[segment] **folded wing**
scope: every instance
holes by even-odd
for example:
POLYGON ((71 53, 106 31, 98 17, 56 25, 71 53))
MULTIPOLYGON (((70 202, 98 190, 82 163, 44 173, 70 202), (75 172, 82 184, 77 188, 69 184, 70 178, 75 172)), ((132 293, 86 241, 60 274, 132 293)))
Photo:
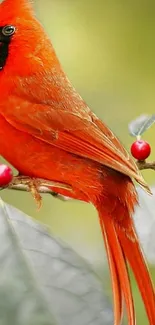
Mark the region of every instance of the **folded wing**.
POLYGON ((4 114, 5 119, 13 126, 22 131, 29 133, 33 136, 52 145, 79 156, 93 160, 136 179, 136 181, 150 193, 150 190, 142 177, 134 161, 127 152, 119 141, 108 127, 102 122, 88 109, 83 108, 76 112, 63 109, 61 107, 56 109, 49 105, 37 104, 22 100, 16 97, 11 97, 8 101, 4 114))

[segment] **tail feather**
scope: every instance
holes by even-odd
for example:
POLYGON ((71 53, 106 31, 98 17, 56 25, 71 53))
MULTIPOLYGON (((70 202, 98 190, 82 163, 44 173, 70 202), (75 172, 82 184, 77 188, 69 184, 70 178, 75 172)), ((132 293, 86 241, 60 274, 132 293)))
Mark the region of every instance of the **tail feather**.
POLYGON ((121 286, 119 277, 117 269, 112 252, 111 248, 109 244, 105 228, 101 218, 100 221, 100 223, 102 231, 102 233, 104 238, 105 246, 108 258, 109 266, 111 274, 112 286, 113 291, 114 307, 114 318, 115 322, 114 325, 120 325, 122 321, 123 312, 123 308, 122 306, 123 300, 121 286))
POLYGON ((116 229, 115 230, 113 219, 107 216, 100 214, 100 219, 101 227, 104 239, 105 239, 105 243, 108 255, 111 274, 114 293, 113 291, 114 298, 115 314, 115 324, 119 324, 121 323, 120 313, 123 305, 120 305, 120 297, 119 300, 119 306, 117 299, 120 291, 122 291, 124 298, 126 306, 127 311, 128 323, 130 325, 136 325, 135 318, 135 314, 132 294, 130 282, 127 267, 125 258, 117 236, 116 229), (118 290, 118 284, 121 287, 118 290), (115 282, 115 278, 117 278, 117 282, 115 282), (120 323, 118 322, 120 318, 120 323))
POLYGON ((130 234, 128 237, 128 233, 124 232, 118 226, 117 231, 118 237, 124 253, 131 267, 134 274, 141 294, 146 310, 150 324, 151 325, 155 325, 155 294, 153 286, 144 256, 139 244, 138 238, 135 230, 133 224, 132 219, 131 221, 131 225, 130 234))

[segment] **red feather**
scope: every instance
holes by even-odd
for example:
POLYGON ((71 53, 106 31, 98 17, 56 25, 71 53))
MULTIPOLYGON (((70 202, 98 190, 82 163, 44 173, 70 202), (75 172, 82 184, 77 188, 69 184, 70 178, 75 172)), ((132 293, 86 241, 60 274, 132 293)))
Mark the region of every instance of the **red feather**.
POLYGON ((149 194, 150 190, 142 177, 135 163, 120 142, 111 131, 90 109, 71 85, 60 64, 51 43, 40 24, 36 19, 33 13, 32 8, 28 0, 5 0, 0 6, 0 26, 11 24, 16 27, 16 31, 10 40, 8 56, 2 70, 0 72, 0 87, 1 91, 0 110, 0 154, 18 169, 21 174, 65 183, 72 187, 72 192, 62 189, 55 189, 61 194, 93 203, 98 210, 100 222, 110 267, 114 297, 114 303, 115 325, 120 325, 122 320, 123 300, 125 301, 129 325, 135 325, 135 316, 132 292, 127 266, 128 261, 135 275, 148 317, 150 325, 155 325, 155 295, 154 290, 135 230, 132 217, 137 200, 137 194, 131 178, 135 179, 149 194))

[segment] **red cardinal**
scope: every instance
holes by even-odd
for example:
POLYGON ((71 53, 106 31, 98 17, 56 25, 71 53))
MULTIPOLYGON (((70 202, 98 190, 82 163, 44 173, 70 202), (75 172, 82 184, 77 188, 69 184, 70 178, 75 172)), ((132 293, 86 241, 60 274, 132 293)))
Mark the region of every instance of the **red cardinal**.
POLYGON ((111 274, 114 300, 114 311, 115 325, 120 325, 122 320, 123 299, 125 303, 129 325, 136 325, 132 293, 127 266, 128 261, 136 279, 143 300, 150 324, 155 325, 155 295, 153 287, 135 229, 132 217, 137 200, 137 194, 131 178, 133 178, 149 193, 149 189, 132 159, 112 132, 89 108, 72 86, 65 74, 61 66, 51 43, 40 24, 35 17, 31 6, 28 0, 4 0, 0 7, 0 139, 0 153, 6 159, 23 175, 59 182, 70 185, 73 191, 54 189, 61 194, 93 203, 97 210, 107 252, 111 274))

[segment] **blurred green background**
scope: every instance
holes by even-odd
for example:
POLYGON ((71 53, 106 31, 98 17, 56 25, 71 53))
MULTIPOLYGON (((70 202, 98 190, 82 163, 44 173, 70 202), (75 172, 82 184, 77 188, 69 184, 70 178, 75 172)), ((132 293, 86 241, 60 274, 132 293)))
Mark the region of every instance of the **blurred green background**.
MULTIPOLYGON (((119 137, 128 150, 133 139, 128 134, 128 123, 137 116, 144 113, 150 114, 154 113, 155 97, 154 87, 155 81, 155 44, 154 40, 155 26, 155 2, 139 0, 108 0, 35 0, 35 9, 38 17, 42 22, 55 47, 56 51, 67 74, 73 84, 97 115, 105 121, 119 137)), ((2 192, 2 198, 35 218, 50 226, 51 231, 67 242, 81 255, 88 259, 96 270, 101 272, 106 263, 104 249, 96 212, 92 206, 81 202, 70 201, 65 203, 46 195, 44 197, 42 210, 38 212, 34 202, 30 195, 26 193, 11 192, 6 190, 2 192)), ((140 302, 134 285, 138 314, 138 325, 147 324, 143 306, 140 302)), ((149 141, 153 148, 155 131, 152 127, 145 135, 145 139, 149 141)), ((145 179, 151 184, 155 183, 154 174, 149 171, 145 171, 145 179)), ((150 159, 155 159, 155 150, 153 150, 150 159)))

